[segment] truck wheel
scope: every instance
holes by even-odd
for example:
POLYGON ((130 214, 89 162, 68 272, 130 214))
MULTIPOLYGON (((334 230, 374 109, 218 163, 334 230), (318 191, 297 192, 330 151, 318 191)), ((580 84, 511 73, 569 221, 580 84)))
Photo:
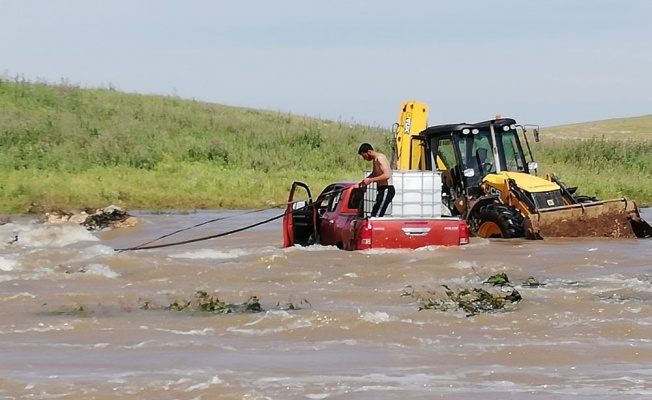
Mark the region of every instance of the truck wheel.
POLYGON ((472 219, 471 224, 474 231, 478 236, 486 238, 521 238, 525 236, 524 231, 524 221, 522 216, 515 208, 500 204, 489 204, 481 207, 472 219))

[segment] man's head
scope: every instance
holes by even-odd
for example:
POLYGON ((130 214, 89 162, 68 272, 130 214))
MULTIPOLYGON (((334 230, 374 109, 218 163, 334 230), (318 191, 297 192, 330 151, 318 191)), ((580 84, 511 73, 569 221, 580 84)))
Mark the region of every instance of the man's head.
POLYGON ((367 143, 362 143, 364 144, 361 144, 358 150, 358 154, 362 156, 362 158, 368 161, 372 160, 372 158, 373 148, 371 144, 367 143))

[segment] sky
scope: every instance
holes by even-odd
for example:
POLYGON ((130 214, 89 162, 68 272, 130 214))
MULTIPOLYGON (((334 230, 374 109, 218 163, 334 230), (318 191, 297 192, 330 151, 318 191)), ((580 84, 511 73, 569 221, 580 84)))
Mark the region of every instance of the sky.
POLYGON ((153 0, 0 0, 0 76, 52 83, 65 83, 87 88, 112 88, 124 92, 170 96, 232 106, 259 109, 389 129, 397 120, 401 103, 412 99, 429 105, 429 125, 488 120, 497 114, 544 127, 652 114, 652 0, 423 0, 401 1, 377 0, 256 0, 242 1, 202 0, 191 1, 153 0))

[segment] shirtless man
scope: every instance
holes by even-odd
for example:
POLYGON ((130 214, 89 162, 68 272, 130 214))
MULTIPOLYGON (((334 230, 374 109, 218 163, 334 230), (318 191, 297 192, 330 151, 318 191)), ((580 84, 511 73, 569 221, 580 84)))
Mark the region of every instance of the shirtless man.
POLYGON ((377 182, 377 196, 371 214, 372 217, 383 217, 395 194, 395 190, 391 180, 391 171, 390 164, 387 158, 384 154, 376 152, 369 143, 363 143, 359 148, 358 153, 364 160, 373 162, 373 166, 372 173, 367 176, 360 184, 361 187, 365 187, 371 183, 377 182))

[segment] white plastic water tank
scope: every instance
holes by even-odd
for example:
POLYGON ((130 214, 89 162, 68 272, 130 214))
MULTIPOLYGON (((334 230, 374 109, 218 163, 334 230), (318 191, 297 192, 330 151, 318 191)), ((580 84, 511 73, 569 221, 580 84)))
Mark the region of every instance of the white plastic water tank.
MULTIPOLYGON (((394 170, 392 173, 392 182, 395 188, 396 194, 386 212, 385 217, 395 217, 399 218, 408 217, 421 218, 440 217, 442 208, 442 197, 441 190, 442 182, 441 173, 437 171, 400 171, 394 170)), ((377 185, 374 183, 367 187, 364 206, 365 215, 370 215, 377 193, 377 185)), ((372 171, 365 171, 363 178, 368 176, 372 171)))

